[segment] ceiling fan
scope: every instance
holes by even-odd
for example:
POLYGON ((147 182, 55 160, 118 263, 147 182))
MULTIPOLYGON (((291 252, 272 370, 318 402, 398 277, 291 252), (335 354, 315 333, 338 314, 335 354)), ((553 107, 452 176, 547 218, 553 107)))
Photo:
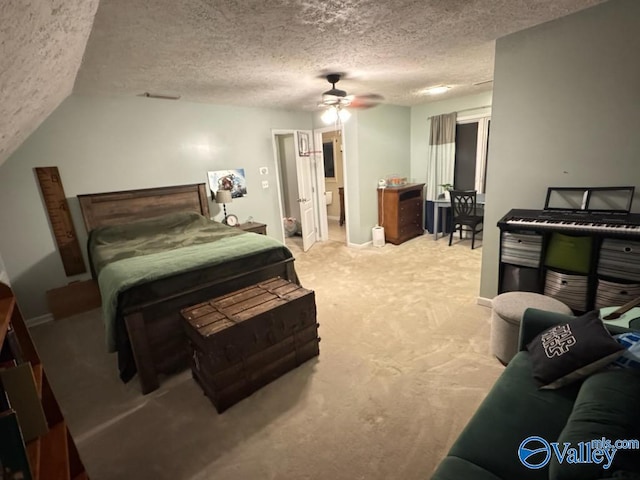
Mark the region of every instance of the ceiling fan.
POLYGON ((346 91, 336 88, 336 85, 344 74, 337 73, 326 74, 326 79, 333 87, 323 93, 321 102, 319 103, 319 107, 341 110, 346 107, 355 108, 371 108, 383 101, 383 97, 377 94, 357 95, 347 95, 346 91))

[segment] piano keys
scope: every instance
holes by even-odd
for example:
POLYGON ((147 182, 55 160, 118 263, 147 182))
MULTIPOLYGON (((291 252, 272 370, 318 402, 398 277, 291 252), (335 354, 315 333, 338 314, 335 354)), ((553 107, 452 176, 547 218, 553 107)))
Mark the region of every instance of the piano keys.
POLYGON ((617 303, 622 304, 624 299, 634 295, 640 288, 640 218, 640 214, 621 211, 547 210, 512 209, 498 221, 501 234, 499 264, 498 293, 517 290, 543 293, 565 302, 577 313, 617 303), (586 274, 583 268, 559 267, 549 260, 550 244, 556 233, 579 238, 589 237, 593 242, 586 274))
POLYGON ((602 235, 603 236, 628 238, 635 237, 640 238, 640 214, 617 212, 594 212, 574 211, 570 212, 564 211, 540 210, 512 209, 498 222, 498 227, 502 230, 510 231, 527 230, 543 232, 548 231, 561 231, 566 233, 602 235))

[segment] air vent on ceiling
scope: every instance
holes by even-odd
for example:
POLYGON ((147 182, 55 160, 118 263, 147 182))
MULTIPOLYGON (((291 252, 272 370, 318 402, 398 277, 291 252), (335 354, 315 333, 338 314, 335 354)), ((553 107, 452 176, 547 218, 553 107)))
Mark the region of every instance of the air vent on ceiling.
POLYGON ((178 100, 180 97, 180 95, 162 94, 153 93, 147 92, 142 93, 138 96, 144 96, 142 97, 161 99, 174 100, 178 100))

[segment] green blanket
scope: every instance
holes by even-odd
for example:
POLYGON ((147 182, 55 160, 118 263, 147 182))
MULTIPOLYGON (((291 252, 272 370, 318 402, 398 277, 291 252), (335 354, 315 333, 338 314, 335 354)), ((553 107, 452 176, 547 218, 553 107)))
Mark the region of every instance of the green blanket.
POLYGON ((91 233, 89 248, 91 263, 97 277, 102 297, 103 318, 105 322, 107 346, 111 353, 117 350, 115 327, 119 295, 133 286, 201 268, 219 265, 230 260, 236 260, 270 250, 281 250, 283 259, 292 257, 291 252, 281 243, 267 236, 249 233, 209 220, 197 214, 175 214, 156 219, 97 229, 91 233))

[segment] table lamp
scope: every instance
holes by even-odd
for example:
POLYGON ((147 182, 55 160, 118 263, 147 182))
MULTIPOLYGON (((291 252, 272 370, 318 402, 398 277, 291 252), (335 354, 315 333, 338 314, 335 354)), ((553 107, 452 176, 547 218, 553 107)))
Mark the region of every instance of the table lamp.
POLYGON ((224 217, 224 221, 226 224, 227 220, 226 203, 232 203, 232 195, 231 190, 218 190, 215 195, 215 202, 218 204, 223 204, 224 217))

